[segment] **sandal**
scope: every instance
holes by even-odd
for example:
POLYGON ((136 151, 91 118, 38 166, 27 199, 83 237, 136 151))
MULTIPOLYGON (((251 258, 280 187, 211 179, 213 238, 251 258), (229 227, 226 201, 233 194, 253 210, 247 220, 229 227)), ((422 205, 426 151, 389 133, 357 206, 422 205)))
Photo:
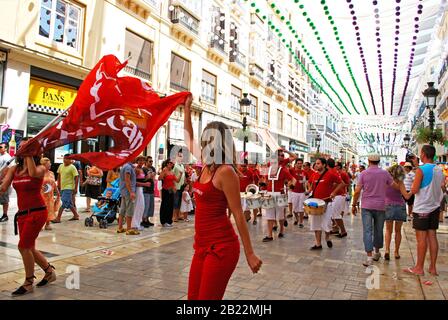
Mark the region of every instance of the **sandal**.
POLYGON ((117 229, 117 233, 123 233, 127 231, 123 228, 119 229, 117 229))
POLYGON ((79 220, 79 217, 72 217, 72 218, 67 221, 74 221, 79 220))
POLYGON ((129 230, 127 230, 126 233, 126 235, 138 235, 141 233, 137 230, 133 229, 129 230))
POLYGON ((424 276, 424 273, 417 273, 413 271, 411 267, 407 268, 402 270, 403 272, 419 276, 424 276))
POLYGON ((44 269, 45 275, 43 279, 35 286, 39 287, 42 287, 48 284, 49 283, 54 282, 56 279, 55 267, 49 263, 47 267, 47 268, 44 269), (47 270, 51 269, 50 270, 50 271, 47 270))
POLYGON ((33 292, 34 290, 33 282, 36 277, 34 275, 30 277, 27 277, 26 279, 24 285, 20 286, 18 289, 13 292, 12 291, 12 296, 18 296, 25 295, 25 294, 33 292), (29 287, 28 289, 25 287, 29 287))

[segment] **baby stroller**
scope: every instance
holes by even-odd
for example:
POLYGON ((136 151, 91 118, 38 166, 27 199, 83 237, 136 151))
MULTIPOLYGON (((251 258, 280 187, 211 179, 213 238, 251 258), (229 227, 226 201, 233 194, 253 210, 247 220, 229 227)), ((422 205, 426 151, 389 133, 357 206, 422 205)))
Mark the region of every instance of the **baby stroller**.
POLYGON ((118 188, 119 182, 119 178, 111 183, 112 188, 106 188, 103 193, 101 197, 98 198, 98 202, 92 207, 92 216, 85 218, 85 227, 93 227, 94 223, 93 217, 96 217, 98 223, 100 228, 107 228, 108 224, 113 223, 117 217, 117 214, 119 210, 121 197, 120 193, 120 189, 118 188), (108 191, 112 191, 112 196, 109 198, 105 198, 108 191), (99 207, 98 204, 101 201, 105 202, 105 204, 99 207))

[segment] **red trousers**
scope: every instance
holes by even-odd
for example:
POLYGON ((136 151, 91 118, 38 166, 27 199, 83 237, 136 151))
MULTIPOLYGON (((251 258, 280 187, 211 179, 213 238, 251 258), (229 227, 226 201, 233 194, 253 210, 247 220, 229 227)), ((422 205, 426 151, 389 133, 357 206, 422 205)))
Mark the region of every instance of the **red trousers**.
POLYGON ((188 300, 222 300, 228 283, 232 274, 235 269, 238 262, 240 251, 240 246, 239 241, 232 241, 232 242, 216 244, 206 247, 195 248, 195 253, 192 260, 189 277, 188 296, 188 300))
POLYGON ((35 247, 35 242, 41 230, 47 221, 48 213, 46 209, 41 211, 32 212, 26 215, 19 216, 17 221, 19 234, 19 240, 18 247, 24 249, 31 249, 35 247))

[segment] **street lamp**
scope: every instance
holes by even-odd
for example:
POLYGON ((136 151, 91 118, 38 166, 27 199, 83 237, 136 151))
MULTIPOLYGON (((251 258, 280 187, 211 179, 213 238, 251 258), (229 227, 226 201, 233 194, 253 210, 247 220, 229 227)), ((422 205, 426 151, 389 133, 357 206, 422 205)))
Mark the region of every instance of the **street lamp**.
POLYGON ((320 146, 321 138, 319 134, 317 134, 317 138, 316 136, 315 140, 317 147, 317 155, 319 155, 320 146))
POLYGON ((426 106, 429 110, 429 120, 428 118, 431 133, 430 140, 430 145, 433 145, 434 139, 434 125, 435 123, 434 110, 436 106, 436 101, 437 97, 440 93, 438 89, 434 88, 434 82, 429 82, 427 83, 428 87, 422 94, 426 99, 427 104, 426 106))
POLYGON ((247 115, 249 114, 248 109, 248 108, 251 104, 251 100, 247 98, 248 94, 249 93, 243 93, 243 98, 239 101, 241 109, 241 114, 243 117, 243 121, 242 123, 244 136, 243 145, 243 150, 244 160, 246 160, 247 159, 246 154, 246 144, 248 141, 248 135, 246 134, 247 124, 247 115))

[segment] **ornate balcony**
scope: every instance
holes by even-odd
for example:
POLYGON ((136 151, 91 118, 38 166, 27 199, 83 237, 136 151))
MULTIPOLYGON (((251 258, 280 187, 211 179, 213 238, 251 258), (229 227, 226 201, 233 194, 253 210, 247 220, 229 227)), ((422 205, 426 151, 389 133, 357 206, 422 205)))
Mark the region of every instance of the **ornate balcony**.
POLYGON ((180 5, 180 4, 176 4, 169 7, 169 13, 170 19, 173 24, 171 30, 173 35, 178 39, 190 46, 196 39, 199 34, 199 26, 200 20, 180 5))
POLYGON ((229 62, 230 60, 229 69, 230 71, 238 76, 243 72, 245 71, 246 67, 246 56, 243 54, 238 50, 231 50, 229 54, 229 62))
POLYGON ((208 58, 219 65, 221 65, 224 61, 226 59, 227 55, 225 48, 226 42, 222 36, 218 33, 213 33, 213 31, 210 35, 210 41, 209 48, 207 54, 208 58))
POLYGON ((146 72, 137 68, 127 65, 123 70, 128 73, 149 81, 151 80, 151 74, 148 72, 146 72))
POLYGON ((264 71, 257 63, 253 62, 254 63, 250 63, 249 67, 250 81, 253 85, 257 87, 261 85, 263 83, 264 75, 264 71))

